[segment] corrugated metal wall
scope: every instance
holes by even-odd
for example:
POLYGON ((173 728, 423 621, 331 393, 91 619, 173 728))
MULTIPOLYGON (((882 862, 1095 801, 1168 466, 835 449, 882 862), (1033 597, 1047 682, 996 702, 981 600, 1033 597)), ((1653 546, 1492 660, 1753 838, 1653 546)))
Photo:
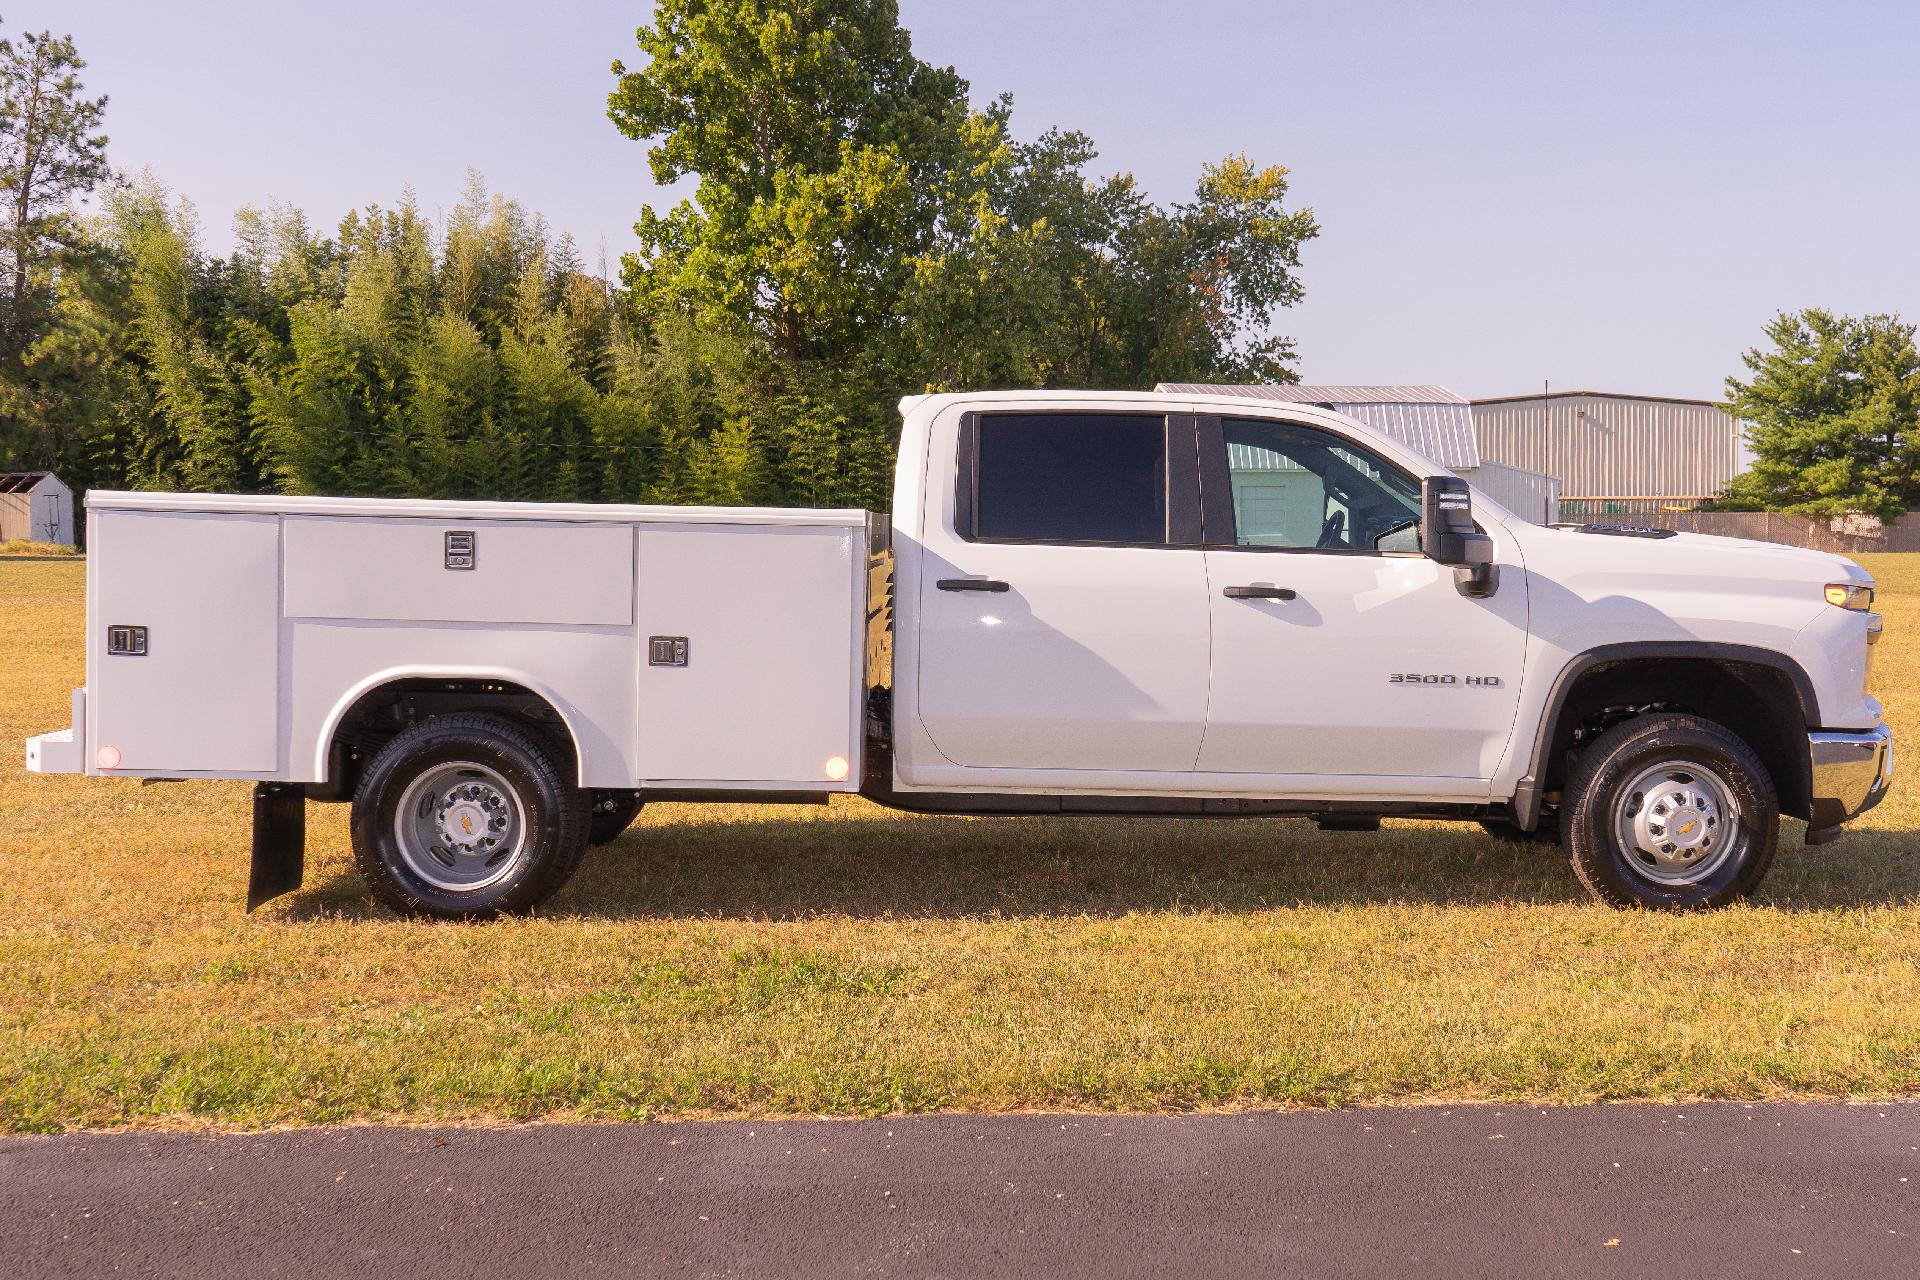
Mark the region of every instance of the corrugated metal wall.
POLYGON ((1717 495, 1744 464, 1738 422, 1714 404, 1581 394, 1559 394, 1543 398, 1478 401, 1473 404, 1474 426, 1482 459, 1559 477, 1563 500, 1657 498, 1694 500, 1717 495))

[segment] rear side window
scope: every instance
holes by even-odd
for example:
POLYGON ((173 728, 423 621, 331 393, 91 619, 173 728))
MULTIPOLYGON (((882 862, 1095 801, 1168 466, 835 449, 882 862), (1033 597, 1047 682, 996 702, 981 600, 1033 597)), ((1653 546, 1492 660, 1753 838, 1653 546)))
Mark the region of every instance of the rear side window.
POLYGON ((974 538, 986 540, 1124 544, 1165 543, 1167 532, 1166 423, 1161 415, 1117 414, 994 414, 980 416, 976 421, 973 482, 974 538))

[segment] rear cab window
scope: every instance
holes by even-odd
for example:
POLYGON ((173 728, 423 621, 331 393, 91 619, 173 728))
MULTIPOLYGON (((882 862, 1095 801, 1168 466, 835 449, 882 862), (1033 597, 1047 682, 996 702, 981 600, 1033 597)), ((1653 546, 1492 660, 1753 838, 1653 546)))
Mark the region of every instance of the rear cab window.
POLYGON ((961 535, 971 541, 1130 546, 1169 545, 1169 418, 1164 414, 1088 413, 1003 413, 974 415, 963 428, 959 504, 961 535))

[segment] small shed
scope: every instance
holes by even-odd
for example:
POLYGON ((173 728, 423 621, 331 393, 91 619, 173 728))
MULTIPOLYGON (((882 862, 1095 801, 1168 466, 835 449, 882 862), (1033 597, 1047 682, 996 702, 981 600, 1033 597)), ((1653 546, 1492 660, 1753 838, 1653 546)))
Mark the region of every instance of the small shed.
POLYGON ((1461 476, 1482 493, 1520 517, 1534 523, 1551 523, 1559 517, 1559 484, 1555 477, 1515 466, 1490 463, 1483 458, 1476 438, 1474 408, 1467 399, 1442 385, 1348 385, 1160 383, 1157 392, 1240 396, 1252 400, 1315 405, 1355 418, 1461 476))
POLYGON ((27 540, 73 546, 75 541, 72 491, 50 471, 26 471, 22 472, 0 472, 0 541, 27 540))

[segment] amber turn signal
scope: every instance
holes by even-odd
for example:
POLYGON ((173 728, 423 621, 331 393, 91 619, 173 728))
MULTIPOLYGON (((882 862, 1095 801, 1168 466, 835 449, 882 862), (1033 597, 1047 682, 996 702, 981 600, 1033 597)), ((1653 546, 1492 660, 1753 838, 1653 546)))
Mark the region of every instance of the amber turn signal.
POLYGON ((1825 599, 1829 604, 1849 610, 1864 611, 1870 608, 1874 599, 1874 591, 1872 587, 1853 583, 1835 583, 1826 585, 1824 589, 1825 599))

